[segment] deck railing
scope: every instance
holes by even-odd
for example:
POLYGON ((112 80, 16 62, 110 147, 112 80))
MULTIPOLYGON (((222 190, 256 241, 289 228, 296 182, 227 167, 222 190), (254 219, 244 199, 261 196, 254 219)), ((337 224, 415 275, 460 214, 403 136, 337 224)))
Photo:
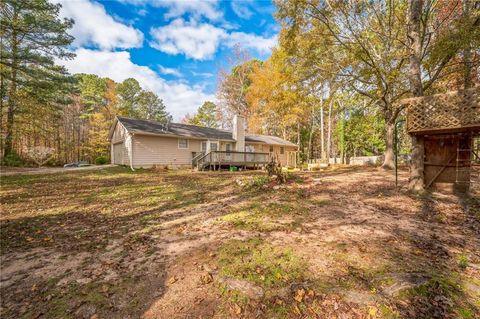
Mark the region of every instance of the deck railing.
POLYGON ((456 130, 464 128, 473 128, 480 127, 480 87, 470 89, 422 97, 405 99, 399 102, 407 108, 407 131, 414 134, 417 133, 442 130, 456 130))
POLYGON ((268 153, 245 152, 233 151, 211 151, 195 159, 197 167, 203 165, 228 165, 243 166, 260 165, 267 164, 270 158, 270 154, 268 153))

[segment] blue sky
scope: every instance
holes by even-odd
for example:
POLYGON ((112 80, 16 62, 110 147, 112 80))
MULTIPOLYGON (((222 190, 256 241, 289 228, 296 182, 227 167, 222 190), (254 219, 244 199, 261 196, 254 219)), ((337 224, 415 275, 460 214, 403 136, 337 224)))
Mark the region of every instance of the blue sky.
POLYGON ((173 115, 175 120, 179 120, 187 113, 192 113, 206 100, 215 100, 215 93, 218 69, 227 63, 227 59, 236 44, 250 51, 252 57, 264 59, 270 55, 271 48, 276 45, 279 26, 272 15, 275 11, 274 5, 269 1, 240 0, 234 1, 204 0, 112 0, 108 1, 82 0, 50 0, 62 3, 61 16, 75 19, 76 23, 70 33, 76 38, 70 49, 77 54, 76 59, 69 61, 57 61, 73 73, 93 73, 103 77, 109 77, 118 82, 130 77, 136 78, 144 88, 154 91, 163 99, 168 111, 173 115))

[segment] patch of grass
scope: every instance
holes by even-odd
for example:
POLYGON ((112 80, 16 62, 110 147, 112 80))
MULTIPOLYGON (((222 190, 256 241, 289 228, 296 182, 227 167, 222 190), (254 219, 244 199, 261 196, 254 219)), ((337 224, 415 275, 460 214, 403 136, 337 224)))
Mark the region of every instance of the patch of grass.
POLYGON ((267 176, 261 175, 259 176, 255 176, 253 180, 253 186, 260 188, 264 186, 265 185, 270 182, 270 178, 267 176))
POLYGON ((457 257, 457 263, 460 269, 465 270, 468 266, 469 260, 468 256, 462 254, 457 257))
POLYGON ((455 296, 459 291, 459 284, 451 278, 443 276, 436 275, 429 280, 425 283, 419 286, 405 290, 400 296, 405 297, 413 297, 417 296, 428 297, 432 297, 436 294, 441 294, 446 296, 451 297, 455 296))
POLYGON ((422 285, 407 290, 400 295, 400 299, 408 299, 411 301, 422 300, 424 301, 418 304, 413 303, 413 308, 418 306, 424 308, 421 312, 428 314, 433 313, 439 306, 445 314, 456 314, 455 318, 475 318, 474 314, 478 313, 478 305, 472 304, 467 295, 465 295, 462 284, 462 279, 458 273, 451 273, 448 275, 434 275, 429 281, 422 285), (448 300, 448 302, 444 301, 438 304, 437 300, 448 300))
POLYGON ((467 319, 474 319, 475 317, 475 311, 470 308, 464 307, 466 308, 461 308, 457 310, 458 315, 462 318, 467 319))
POLYGON ((309 202, 317 206, 324 206, 330 203, 330 197, 327 195, 317 194, 315 195, 314 195, 309 198, 309 202))
POLYGON ((291 283, 304 280, 306 275, 306 263, 294 253, 292 249, 275 247, 266 243, 260 239, 251 239, 247 241, 233 240, 228 242, 221 247, 218 256, 218 261, 220 272, 223 276, 246 280, 257 285, 267 288, 276 288, 283 287, 291 283))
POLYGON ((383 304, 381 304, 378 308, 381 318, 388 319, 399 319, 400 317, 400 313, 399 315, 398 311, 393 310, 390 306, 383 304))
POLYGON ((265 232, 287 230, 292 230, 300 226, 308 214, 308 210, 303 206, 296 203, 270 203, 265 205, 257 203, 255 203, 248 206, 232 212, 222 217, 221 220, 232 225, 236 228, 255 231, 265 232))

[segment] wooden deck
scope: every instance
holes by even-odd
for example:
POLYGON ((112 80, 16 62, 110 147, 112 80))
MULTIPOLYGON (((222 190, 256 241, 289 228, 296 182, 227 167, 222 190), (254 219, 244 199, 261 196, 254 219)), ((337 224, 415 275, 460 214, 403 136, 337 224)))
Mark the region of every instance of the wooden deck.
POLYGON ((212 169, 218 169, 223 167, 232 166, 247 168, 260 168, 266 165, 270 158, 270 154, 268 153, 245 152, 231 151, 213 151, 195 156, 192 161, 192 166, 202 170, 207 168, 212 169))

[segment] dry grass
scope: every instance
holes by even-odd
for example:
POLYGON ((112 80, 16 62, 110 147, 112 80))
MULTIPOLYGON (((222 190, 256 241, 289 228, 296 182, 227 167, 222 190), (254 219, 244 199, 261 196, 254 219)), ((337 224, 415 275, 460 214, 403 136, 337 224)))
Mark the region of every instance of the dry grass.
MULTIPOLYGON (((0 227, 1 251, 0 289, 2 318, 126 318, 244 317, 285 318, 336 318, 342 315, 349 318, 475 318, 480 308, 480 205, 478 199, 438 193, 415 196, 394 187, 393 175, 373 168, 343 168, 313 173, 295 173, 287 185, 274 190, 262 173, 217 173, 163 172, 114 168, 96 171, 2 178, 0 227), (261 300, 249 300, 237 292, 226 293, 220 279, 224 277, 245 280, 264 289, 265 297, 261 300), (255 180, 252 187, 241 187, 238 179, 255 180)), ((406 171, 401 171, 401 184, 405 185, 406 171)))

